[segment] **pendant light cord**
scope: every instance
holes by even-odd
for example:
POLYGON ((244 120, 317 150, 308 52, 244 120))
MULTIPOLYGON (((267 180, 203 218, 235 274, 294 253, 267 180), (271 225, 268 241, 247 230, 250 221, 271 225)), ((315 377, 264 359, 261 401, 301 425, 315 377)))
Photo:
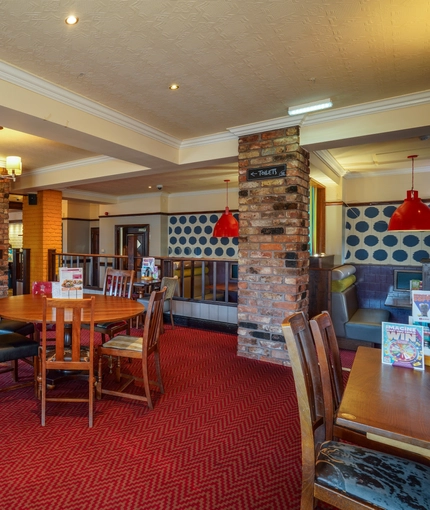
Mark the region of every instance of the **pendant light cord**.
POLYGON ((414 159, 418 156, 416 155, 411 155, 407 157, 412 160, 412 184, 411 186, 412 196, 414 196, 414 159))

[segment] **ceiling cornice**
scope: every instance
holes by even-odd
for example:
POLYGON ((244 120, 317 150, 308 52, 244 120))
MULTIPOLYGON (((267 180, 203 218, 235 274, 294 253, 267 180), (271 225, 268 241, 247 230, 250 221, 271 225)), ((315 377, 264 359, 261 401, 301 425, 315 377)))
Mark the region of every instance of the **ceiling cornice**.
POLYGON ((345 176, 348 172, 344 169, 332 155, 328 150, 319 150, 312 153, 317 157, 327 166, 338 176, 341 177, 345 176))
POLYGON ((227 128, 230 132, 239 137, 262 132, 300 125, 302 120, 304 116, 302 115, 292 117, 290 116, 281 117, 265 121, 227 128))
POLYGON ((309 126, 315 124, 340 120, 371 114, 377 114, 386 111, 399 109, 413 106, 417 106, 430 103, 430 90, 384 99, 379 101, 375 101, 338 109, 325 111, 313 114, 309 114, 303 119, 302 126, 309 126))
POLYGON ((131 130, 137 133, 175 148, 180 148, 180 140, 154 128, 97 103, 77 94, 60 87, 40 78, 0 61, 0 79, 35 93, 77 109, 89 114, 131 130))
POLYGON ((96 164, 105 163, 109 161, 115 161, 115 158, 107 156, 97 156, 93 157, 87 158, 82 159, 54 165, 43 167, 38 168, 28 173, 28 175, 37 175, 66 170, 77 168, 84 166, 96 164))
POLYGON ((306 126, 350 118, 430 103, 430 90, 361 104, 348 107, 294 116, 285 116, 264 121, 226 128, 228 132, 223 132, 205 136, 181 140, 150 126, 93 101, 10 65, 0 61, 0 79, 46 97, 100 118, 177 149, 188 147, 199 146, 232 140, 233 138, 272 130, 296 126, 306 126))

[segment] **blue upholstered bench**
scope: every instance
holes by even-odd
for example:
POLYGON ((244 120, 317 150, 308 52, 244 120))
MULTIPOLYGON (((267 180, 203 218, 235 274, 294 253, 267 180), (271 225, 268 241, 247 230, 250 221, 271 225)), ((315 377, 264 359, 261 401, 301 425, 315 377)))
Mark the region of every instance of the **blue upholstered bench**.
POLYGON ((384 309, 368 308, 359 308, 355 280, 355 267, 351 265, 342 265, 332 270, 332 310, 331 314, 334 328, 339 341, 348 340, 355 341, 357 346, 365 342, 372 344, 381 344, 381 328, 382 322, 389 321, 390 315, 389 311, 384 309))

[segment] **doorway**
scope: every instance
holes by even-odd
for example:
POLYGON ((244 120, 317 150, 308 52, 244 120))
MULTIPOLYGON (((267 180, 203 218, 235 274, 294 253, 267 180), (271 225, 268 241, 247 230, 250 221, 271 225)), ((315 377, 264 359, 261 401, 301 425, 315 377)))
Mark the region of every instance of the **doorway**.
POLYGON ((115 226, 115 255, 128 255, 128 262, 127 267, 139 272, 142 264, 142 258, 148 257, 149 251, 149 224, 144 225, 129 225, 115 226))

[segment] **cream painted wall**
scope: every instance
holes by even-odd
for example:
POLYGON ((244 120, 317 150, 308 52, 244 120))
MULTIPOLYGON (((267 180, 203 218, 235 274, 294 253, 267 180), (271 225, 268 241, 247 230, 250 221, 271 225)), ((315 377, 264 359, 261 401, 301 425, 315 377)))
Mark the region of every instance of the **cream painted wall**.
POLYGON ((158 215, 127 216, 117 217, 104 216, 100 218, 99 226, 100 230, 100 253, 111 255, 115 253, 115 226, 120 225, 149 225, 149 256, 167 256, 167 217, 164 216, 158 215))
MULTIPOLYGON (((406 198, 406 190, 411 189, 411 173, 405 174, 393 174, 385 176, 371 176, 358 178, 350 177, 344 178, 344 200, 348 205, 365 202, 402 201, 406 198)), ((414 189, 418 190, 420 198, 425 200, 430 198, 430 181, 427 174, 422 172, 420 173, 415 172, 414 189)))
POLYGON ((343 261, 343 255, 344 227, 344 206, 341 204, 337 205, 328 205, 326 208, 326 255, 334 255, 334 264, 341 264, 343 261))
MULTIPOLYGON (((226 205, 226 191, 217 190, 219 191, 186 194, 186 193, 168 195, 168 210, 170 214, 179 213, 206 212, 211 211, 223 211, 226 205)), ((233 211, 238 211, 238 188, 229 188, 228 199, 228 206, 233 211)))

